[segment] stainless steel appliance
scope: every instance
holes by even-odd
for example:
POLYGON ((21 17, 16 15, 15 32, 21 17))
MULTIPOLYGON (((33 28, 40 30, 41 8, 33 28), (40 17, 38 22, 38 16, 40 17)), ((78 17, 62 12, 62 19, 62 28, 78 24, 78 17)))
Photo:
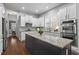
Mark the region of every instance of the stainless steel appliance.
POLYGON ((62 37, 65 38, 72 39, 73 41, 73 43, 71 43, 75 46, 76 46, 77 40, 76 38, 77 34, 77 20, 75 19, 70 19, 67 21, 63 21, 62 24, 62 37))
POLYGON ((25 23, 25 25, 27 29, 27 31, 31 31, 32 25, 32 23, 25 23))

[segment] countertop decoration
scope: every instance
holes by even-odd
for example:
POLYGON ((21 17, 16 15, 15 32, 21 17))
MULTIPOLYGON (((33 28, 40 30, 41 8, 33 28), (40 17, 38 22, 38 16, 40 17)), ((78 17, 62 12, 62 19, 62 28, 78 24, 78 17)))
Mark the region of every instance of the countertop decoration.
POLYGON ((43 34, 43 27, 36 27, 37 32, 41 35, 43 34))
POLYGON ((59 26, 55 26, 57 27, 54 29, 54 32, 58 32, 59 26))

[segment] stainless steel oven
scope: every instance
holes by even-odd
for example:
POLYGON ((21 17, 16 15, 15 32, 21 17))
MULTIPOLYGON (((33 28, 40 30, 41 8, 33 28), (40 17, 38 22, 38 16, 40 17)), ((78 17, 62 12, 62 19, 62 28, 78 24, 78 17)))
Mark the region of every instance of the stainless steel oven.
POLYGON ((76 45, 76 41, 77 31, 77 20, 75 19, 70 19, 67 21, 63 21, 62 24, 62 37, 65 38, 72 39, 73 41, 73 43, 71 44, 76 45))

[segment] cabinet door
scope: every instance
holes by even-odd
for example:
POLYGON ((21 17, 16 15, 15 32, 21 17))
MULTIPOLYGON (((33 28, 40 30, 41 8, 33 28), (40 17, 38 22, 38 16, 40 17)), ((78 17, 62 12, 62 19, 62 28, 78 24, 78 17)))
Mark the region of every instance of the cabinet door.
POLYGON ((39 25, 43 27, 44 27, 44 17, 40 17, 39 20, 39 25))
POLYGON ((24 40, 25 40, 25 33, 23 32, 21 32, 21 41, 24 40))
POLYGON ((76 18, 76 5, 72 5, 68 7, 67 8, 68 18, 76 18))
POLYGON ((23 16, 21 16, 21 26, 25 26, 25 17, 23 16))
POLYGON ((39 26, 39 23, 38 18, 33 18, 32 21, 32 26, 35 27, 39 26))
POLYGON ((45 27, 48 28, 49 28, 51 24, 51 20, 50 17, 46 16, 45 19, 45 27))
POLYGON ((31 19, 32 21, 32 17, 27 15, 25 16, 21 16, 21 26, 25 26, 25 23, 32 23, 31 19))
POLYGON ((61 10, 60 8, 58 15, 59 13, 59 18, 62 19, 66 19, 66 8, 62 8, 61 10))
POLYGON ((32 21, 33 17, 31 16, 27 16, 26 19, 27 24, 28 23, 32 23, 32 21))
POLYGON ((36 22, 36 19, 34 17, 32 20, 32 27, 35 27, 36 23, 35 25, 36 22))

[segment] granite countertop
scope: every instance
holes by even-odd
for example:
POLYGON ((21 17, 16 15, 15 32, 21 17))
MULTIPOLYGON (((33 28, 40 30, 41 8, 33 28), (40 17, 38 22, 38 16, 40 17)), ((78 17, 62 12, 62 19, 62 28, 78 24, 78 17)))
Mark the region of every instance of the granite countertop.
POLYGON ((41 34, 43 35, 41 37, 38 32, 34 31, 30 31, 28 32, 24 32, 27 34, 38 39, 51 44, 57 47, 62 48, 63 48, 70 44, 73 40, 63 38, 57 37, 55 37, 51 35, 49 35, 45 33, 41 34))

